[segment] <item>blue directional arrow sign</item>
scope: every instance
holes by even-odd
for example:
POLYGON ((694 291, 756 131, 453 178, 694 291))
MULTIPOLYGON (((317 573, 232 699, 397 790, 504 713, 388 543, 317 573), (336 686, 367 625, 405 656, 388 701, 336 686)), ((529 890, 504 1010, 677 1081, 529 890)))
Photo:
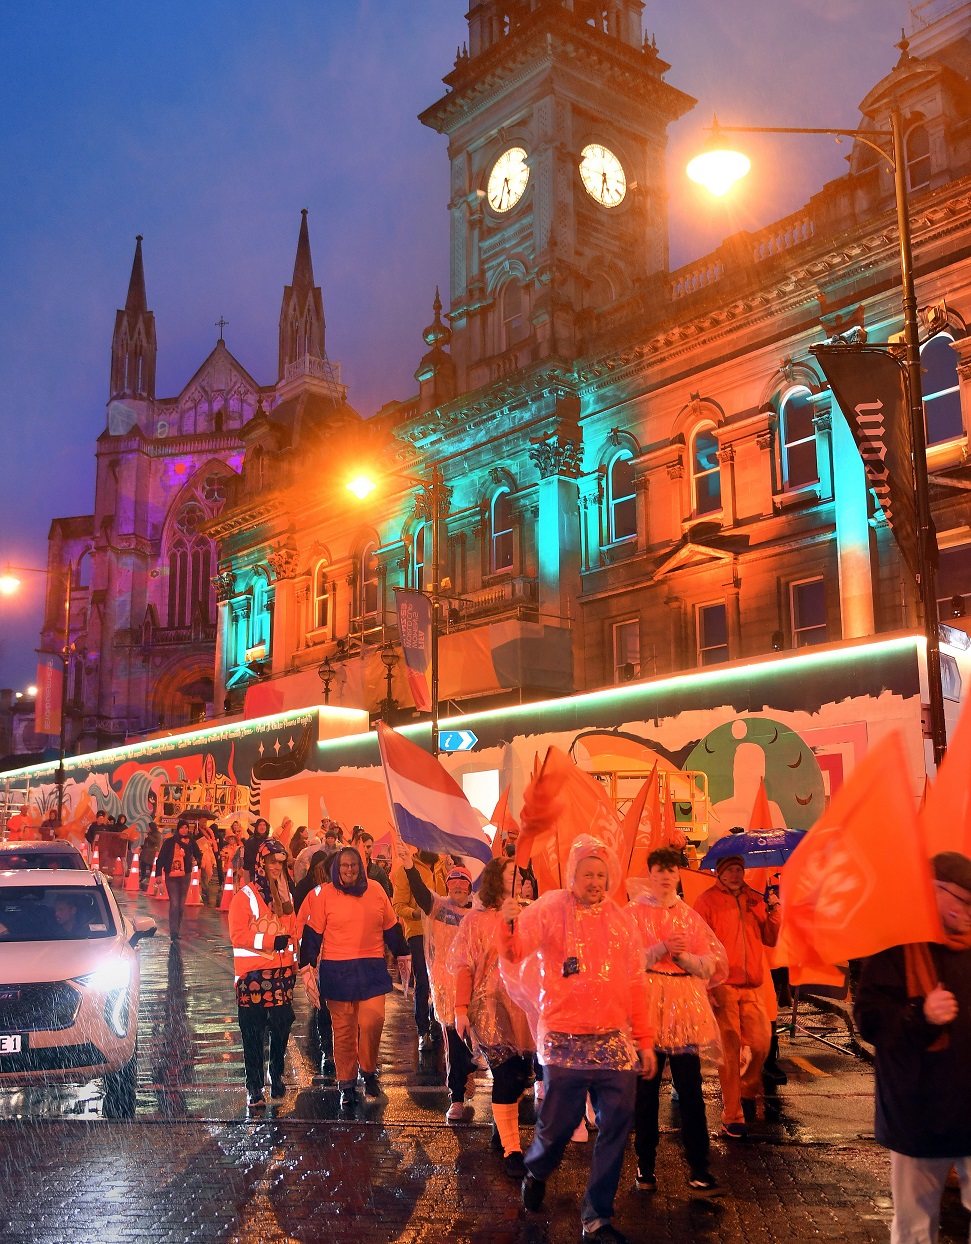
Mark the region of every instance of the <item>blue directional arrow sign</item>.
POLYGON ((442 752, 458 752, 472 750, 478 741, 477 737, 471 730, 450 730, 439 733, 439 747, 442 752))

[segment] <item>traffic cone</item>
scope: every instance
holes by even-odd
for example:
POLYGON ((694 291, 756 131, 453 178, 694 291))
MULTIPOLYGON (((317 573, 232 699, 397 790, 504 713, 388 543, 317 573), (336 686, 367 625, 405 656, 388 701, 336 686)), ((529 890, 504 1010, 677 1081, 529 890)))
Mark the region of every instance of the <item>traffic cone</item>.
POLYGON ((200 883, 200 875, 199 866, 195 863, 192 870, 190 885, 186 901, 186 906, 202 906, 200 883))
POLYGON ((133 853, 132 863, 123 887, 126 892, 139 890, 139 861, 140 853, 137 847, 133 853))
POLYGON ((92 871, 98 871, 100 868, 100 857, 98 845, 96 836, 93 848, 91 867, 92 871))
POLYGON ((224 911, 228 910, 235 892, 233 877, 233 870, 231 865, 228 865, 219 910, 224 911))

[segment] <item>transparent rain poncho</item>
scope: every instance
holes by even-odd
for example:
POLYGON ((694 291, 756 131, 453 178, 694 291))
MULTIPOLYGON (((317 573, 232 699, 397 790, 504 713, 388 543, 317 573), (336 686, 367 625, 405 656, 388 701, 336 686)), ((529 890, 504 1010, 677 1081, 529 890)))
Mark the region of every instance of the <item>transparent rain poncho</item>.
MULTIPOLYGON (((596 906, 586 906, 567 889, 548 891, 520 914, 514 933, 500 927, 501 971, 509 993, 535 1020, 538 1057, 542 1064, 632 1071, 639 1066, 636 1050, 653 1047, 653 1033, 648 1018, 645 982, 645 957, 640 935, 629 909, 621 909, 609 897, 596 906)), ((566 871, 568 884, 572 886, 580 860, 595 856, 607 864, 609 894, 621 876, 615 854, 589 835, 580 835, 571 848, 566 871)))
POLYGON ((501 928, 507 925, 498 910, 483 908, 477 905, 458 928, 447 957, 448 971, 453 979, 464 969, 468 969, 472 979, 471 996, 468 1006, 468 1016, 476 1040, 492 1067, 516 1055, 531 1053, 535 1050, 535 1041, 526 1014, 510 997, 500 973, 498 940, 501 928))
POLYGON ((664 906, 648 891, 644 891, 628 908, 637 924, 647 953, 646 982, 650 1020, 655 1032, 654 1047, 669 1054, 693 1053, 719 1059, 721 1048, 718 1026, 709 1001, 708 988, 722 983, 727 977, 728 968, 726 952, 710 928, 692 908, 678 897, 671 906, 664 906), (684 936, 687 952, 676 961, 668 952, 664 943, 676 935, 684 936))
POLYGON ((460 926, 472 911, 472 906, 461 906, 448 898, 433 893, 431 912, 423 915, 423 930, 426 962, 435 1015, 439 1022, 445 1025, 454 1025, 455 1013, 455 984, 454 975, 448 965, 449 950, 460 926))

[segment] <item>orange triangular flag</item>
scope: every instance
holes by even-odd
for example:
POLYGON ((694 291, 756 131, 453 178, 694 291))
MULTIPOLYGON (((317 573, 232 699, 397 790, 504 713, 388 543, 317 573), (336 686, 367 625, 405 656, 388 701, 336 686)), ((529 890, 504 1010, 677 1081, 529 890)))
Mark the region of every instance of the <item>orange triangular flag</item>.
POLYGON ((761 778, 748 825, 748 831, 769 830, 774 829, 764 778, 761 778))
POLYGON ((957 851, 971 858, 971 711, 967 705, 962 712, 944 758, 935 778, 926 794, 921 816, 930 858, 943 851, 957 851))
POLYGON ((939 941, 943 939, 926 847, 915 812, 909 780, 907 759, 899 732, 894 732, 868 753, 785 864, 781 889, 784 939, 788 963, 798 969, 813 964, 831 965, 870 955, 901 943, 939 941))
POLYGON ((511 833, 514 841, 518 838, 519 827, 509 811, 509 798, 512 787, 508 785, 503 791, 490 819, 491 824, 496 827, 496 831, 492 846, 492 853, 494 859, 504 856, 506 843, 511 833))
POLYGON ((685 902, 693 908, 700 895, 715 884, 716 876, 711 872, 682 868, 679 871, 683 897, 685 902))
POLYGON ((622 820, 623 850, 621 861, 626 868, 628 876, 645 876, 647 872, 647 858, 650 852, 651 828, 646 832, 641 830, 640 825, 646 802, 652 788, 656 786, 657 761, 651 775, 647 778, 631 803, 622 820))

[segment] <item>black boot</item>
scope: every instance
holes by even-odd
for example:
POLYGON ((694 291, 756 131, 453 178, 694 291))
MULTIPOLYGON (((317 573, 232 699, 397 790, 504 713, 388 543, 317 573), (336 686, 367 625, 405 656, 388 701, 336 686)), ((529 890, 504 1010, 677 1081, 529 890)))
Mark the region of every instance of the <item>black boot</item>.
POLYGON ((779 1051, 778 1033, 774 1020, 772 1026, 772 1035, 769 1054, 763 1066, 762 1073, 763 1083, 767 1085, 784 1085, 788 1082, 786 1073, 782 1070, 778 1063, 779 1051))

